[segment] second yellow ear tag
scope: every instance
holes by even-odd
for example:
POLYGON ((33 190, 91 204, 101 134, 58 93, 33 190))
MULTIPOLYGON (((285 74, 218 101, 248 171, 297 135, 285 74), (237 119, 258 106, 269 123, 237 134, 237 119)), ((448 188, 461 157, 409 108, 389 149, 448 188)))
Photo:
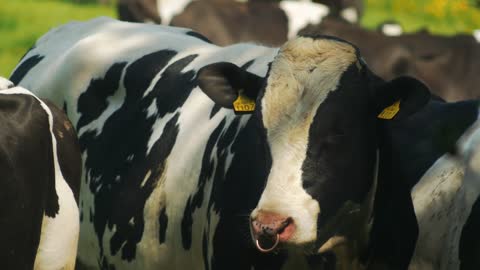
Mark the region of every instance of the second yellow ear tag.
POLYGON ((238 97, 233 103, 234 111, 237 113, 251 113, 254 111, 255 107, 255 100, 252 99, 248 97, 241 92, 240 93, 238 97))
POLYGON ((377 117, 381 119, 385 119, 389 120, 391 119, 399 112, 400 108, 400 101, 397 101, 390 106, 385 108, 377 117))

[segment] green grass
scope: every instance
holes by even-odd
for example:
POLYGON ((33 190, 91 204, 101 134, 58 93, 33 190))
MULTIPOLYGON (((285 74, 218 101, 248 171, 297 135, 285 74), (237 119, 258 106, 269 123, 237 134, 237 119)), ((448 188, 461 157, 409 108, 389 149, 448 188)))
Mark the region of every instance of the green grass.
POLYGON ((66 23, 73 20, 84 20, 99 16, 107 16, 116 17, 114 6, 103 6, 91 4, 87 5, 83 4, 76 4, 65 1, 43 0, 0 0, 0 76, 8 77, 16 64, 24 54, 35 42, 39 37, 53 27, 66 23))
MULTIPOLYGON (((115 17, 116 13, 113 4, 106 6, 91 4, 74 4, 72 0, 0 0, 0 76, 8 77, 16 64, 23 55, 34 43, 36 39, 53 27, 75 20, 84 20, 99 16, 106 16, 115 17)), ((365 6, 365 14, 361 23, 368 28, 373 28, 383 21, 393 19, 401 23, 406 31, 415 31, 424 27, 435 33, 441 34, 470 33, 474 29, 480 29, 480 10, 468 5, 476 0, 364 0, 365 6)))
POLYGON ((380 23, 387 20, 394 20, 400 23, 407 32, 412 32, 425 28, 434 33, 444 35, 451 35, 457 33, 472 33, 472 29, 480 29, 480 9, 473 7, 473 1, 465 0, 392 0, 388 1, 382 0, 364 0, 366 5, 366 10, 365 15, 362 20, 362 24, 368 28, 374 28, 380 23))

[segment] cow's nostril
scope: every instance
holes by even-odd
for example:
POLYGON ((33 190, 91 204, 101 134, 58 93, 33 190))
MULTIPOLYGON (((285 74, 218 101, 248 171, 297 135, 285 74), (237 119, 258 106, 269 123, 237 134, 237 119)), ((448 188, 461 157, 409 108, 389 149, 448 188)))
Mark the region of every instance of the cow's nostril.
POLYGON ((290 217, 288 218, 282 222, 278 229, 277 233, 279 234, 283 233, 283 232, 288 226, 289 225, 292 223, 293 223, 293 219, 290 217))

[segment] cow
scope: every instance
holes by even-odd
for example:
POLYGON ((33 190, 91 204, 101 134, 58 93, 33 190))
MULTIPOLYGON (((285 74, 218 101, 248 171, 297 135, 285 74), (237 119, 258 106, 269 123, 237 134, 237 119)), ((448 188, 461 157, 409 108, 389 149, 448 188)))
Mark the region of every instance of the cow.
POLYGON ((406 269, 416 253, 417 235, 421 235, 411 194, 412 188, 441 156, 454 148, 452 143, 476 120, 479 105, 475 102, 449 104, 436 100, 432 101, 425 85, 413 78, 403 76, 386 82, 371 72, 355 46, 338 38, 323 36, 299 36, 276 49, 247 43, 218 48, 190 29, 121 22, 107 18, 98 18, 85 22, 75 22, 54 29, 39 39, 15 69, 10 79, 59 105, 63 104, 78 133, 84 170, 81 198, 81 235, 79 245, 79 263, 88 268, 115 269, 366 269, 406 269), (451 125, 452 136, 437 136, 438 148, 430 138, 451 125), (432 122, 432 114, 440 120, 432 122))
POLYGON ((157 9, 157 5, 156 0, 118 0, 116 5, 119 18, 122 18, 122 20, 132 22, 142 22, 161 23, 161 19, 157 9))
POLYGON ((383 78, 388 80, 398 76, 405 75, 412 76, 422 81, 437 95, 448 101, 458 101, 479 98, 480 94, 476 88, 480 81, 475 71, 480 69, 480 44, 470 35, 460 34, 448 37, 430 34, 425 30, 414 33, 403 34, 396 36, 388 36, 378 32, 372 31, 331 18, 327 18, 317 25, 310 25, 299 32, 303 34, 319 34, 332 35, 349 41, 357 45, 374 72, 378 74, 383 78))
POLYGON ((0 134, 0 166, 2 174, 0 196, 0 228, 1 232, 0 254, 2 269, 37 269, 60 269, 73 270, 75 265, 79 227, 79 213, 78 204, 81 170, 80 150, 75 131, 65 114, 53 104, 42 101, 24 88, 16 86, 4 78, 0 78, 0 120, 2 127, 0 134))
MULTIPOLYGON (((406 188, 410 191, 412 202, 398 196, 398 191, 390 198, 385 198, 383 194, 377 194, 379 212, 383 212, 385 220, 376 224, 378 229, 383 230, 387 222, 396 224, 388 231, 383 231, 380 237, 382 241, 395 244, 395 239, 389 239, 400 232, 405 238, 413 233, 405 230, 401 212, 384 210, 386 204, 411 203, 414 209, 418 226, 418 237, 408 266, 409 270, 458 269, 475 269, 479 267, 478 254, 480 250, 477 244, 480 234, 477 229, 470 229, 479 222, 480 214, 477 209, 480 198, 480 175, 470 173, 479 167, 480 163, 475 157, 480 149, 478 145, 478 100, 465 101, 454 103, 446 103, 439 99, 433 99, 421 110, 399 125, 390 122, 388 143, 391 147, 389 155, 393 156, 394 169, 408 185, 389 187, 398 189, 406 188), (459 146, 454 145, 458 142, 459 146)), ((388 244, 387 249, 382 256, 388 256, 388 244)))
POLYGON ((165 25, 190 28, 200 33, 216 44, 223 46, 241 42, 248 42, 252 41, 271 46, 280 46, 289 38, 294 37, 300 29, 309 24, 318 24, 322 18, 328 15, 342 18, 352 23, 357 23, 361 12, 355 8, 362 6, 359 4, 354 6, 350 3, 345 3, 326 1, 328 5, 306 1, 294 1, 288 0, 278 1, 241 1, 207 0, 198 1, 184 0, 173 1, 157 0, 157 9, 143 19, 133 19, 133 17, 141 18, 144 13, 140 10, 151 10, 154 5, 144 0, 129 0, 127 5, 120 1, 118 5, 119 17, 122 21, 145 22, 160 22, 165 25))
MULTIPOLYGON (((334 16, 329 6, 323 4, 304 1, 292 1, 286 0, 277 2, 271 1, 252 1, 244 2, 214 0, 210 1, 192 1, 180 12, 172 18, 169 24, 173 26, 190 28, 200 33, 216 44, 223 46, 241 42, 255 42, 270 46, 280 46, 288 39, 295 37, 299 30, 310 24, 318 24, 325 16, 334 16)), ((358 23, 358 15, 350 6, 347 11, 338 13, 338 17, 352 23, 358 23)))

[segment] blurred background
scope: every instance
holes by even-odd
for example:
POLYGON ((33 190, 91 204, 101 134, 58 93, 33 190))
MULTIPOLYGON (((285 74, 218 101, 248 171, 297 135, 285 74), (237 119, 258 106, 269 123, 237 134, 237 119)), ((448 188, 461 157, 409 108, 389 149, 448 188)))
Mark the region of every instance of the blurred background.
MULTIPOLYGON (((34 44, 36 39, 53 27, 74 20, 85 20, 93 17, 102 16, 118 17, 117 12, 117 1, 123 0, 0 0, 0 76, 8 77, 16 64, 26 51, 34 44)), ((423 29, 435 34, 448 36, 460 33, 471 34, 474 29, 480 29, 480 0, 362 0, 363 14, 360 20, 360 26, 369 29, 376 29, 379 24, 388 21, 394 21, 400 24, 405 32, 415 32, 423 29)))

